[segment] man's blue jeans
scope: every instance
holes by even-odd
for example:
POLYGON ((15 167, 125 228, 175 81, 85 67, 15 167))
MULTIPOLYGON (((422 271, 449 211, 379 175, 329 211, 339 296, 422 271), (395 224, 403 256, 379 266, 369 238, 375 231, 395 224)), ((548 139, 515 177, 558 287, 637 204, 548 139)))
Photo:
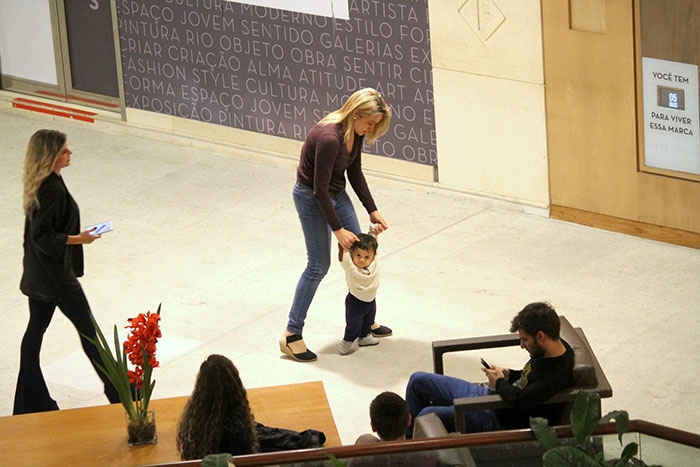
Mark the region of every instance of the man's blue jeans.
MULTIPOLYGON (((406 400, 412 420, 406 436, 411 437, 413 428, 413 422, 416 417, 430 413, 435 413, 442 421, 448 432, 455 432, 455 425, 453 400, 457 398, 472 397, 493 394, 489 388, 453 377, 431 373, 417 372, 410 377, 406 390, 406 400)), ((486 409, 466 413, 466 432, 478 432, 501 430, 495 411, 486 409)))
MULTIPOLYGON (((332 242, 332 232, 321 211, 312 189, 298 183, 294 185, 293 195, 294 203, 300 220, 307 250, 307 265, 298 282, 289 315, 287 328, 290 332, 301 334, 308 309, 320 283, 330 267, 331 247, 337 242, 332 242)), ((359 222, 354 207, 345 190, 335 195, 331 195, 331 200, 342 225, 346 229, 356 234, 361 233, 359 222)))

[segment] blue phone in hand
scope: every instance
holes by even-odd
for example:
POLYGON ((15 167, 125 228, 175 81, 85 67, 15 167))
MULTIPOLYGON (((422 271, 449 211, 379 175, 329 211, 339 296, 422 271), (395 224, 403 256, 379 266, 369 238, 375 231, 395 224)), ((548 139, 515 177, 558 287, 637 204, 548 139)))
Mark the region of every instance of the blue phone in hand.
POLYGON ((112 221, 107 221, 103 222, 86 227, 86 231, 94 227, 95 229, 89 233, 92 235, 96 235, 106 233, 112 231, 112 221))

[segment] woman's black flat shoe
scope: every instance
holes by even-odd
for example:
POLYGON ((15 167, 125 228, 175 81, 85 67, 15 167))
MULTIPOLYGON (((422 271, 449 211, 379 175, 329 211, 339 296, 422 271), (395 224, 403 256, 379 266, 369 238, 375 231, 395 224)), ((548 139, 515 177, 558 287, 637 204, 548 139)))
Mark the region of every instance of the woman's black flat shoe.
POLYGON ((279 344, 281 352, 295 360, 301 362, 312 362, 317 360, 317 355, 313 352, 307 349, 304 353, 294 353, 288 344, 301 340, 302 340, 301 334, 294 334, 289 336, 282 336, 279 341, 279 344))

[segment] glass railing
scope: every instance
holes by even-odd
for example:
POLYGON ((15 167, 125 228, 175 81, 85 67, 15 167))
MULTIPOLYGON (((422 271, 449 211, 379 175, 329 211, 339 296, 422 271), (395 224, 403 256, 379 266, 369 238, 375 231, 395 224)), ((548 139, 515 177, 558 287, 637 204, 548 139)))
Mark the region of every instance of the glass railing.
MULTIPOLYGON (((331 454, 343 464, 352 467, 377 466, 417 466, 522 467, 541 466, 544 451, 530 430, 512 430, 506 431, 463 435, 365 445, 281 452, 234 457, 233 461, 236 466, 325 467, 337 466, 326 454, 331 454)), ((637 458, 650 465, 660 465, 668 467, 700 466, 700 435, 670 428, 640 420, 632 420, 630 426, 630 432, 623 436, 622 445, 635 441, 639 446, 637 458)), ((590 449, 594 452, 602 452, 604 461, 620 457, 622 450, 614 422, 600 426, 593 434, 590 449)), ((574 444, 570 427, 556 427, 560 442, 574 444)), ((201 461, 186 461, 165 466, 192 467, 201 465, 201 461)))

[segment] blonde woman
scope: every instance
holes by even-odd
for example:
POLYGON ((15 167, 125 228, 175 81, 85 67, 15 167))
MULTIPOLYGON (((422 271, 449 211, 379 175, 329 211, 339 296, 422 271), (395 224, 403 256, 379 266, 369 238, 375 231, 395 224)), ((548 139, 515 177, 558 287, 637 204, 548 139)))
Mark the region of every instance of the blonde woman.
POLYGON ((51 398, 40 367, 40 353, 43 337, 57 306, 72 323, 81 335, 82 347, 104 384, 105 394, 111 403, 119 402, 118 393, 112 384, 95 366, 95 361, 101 363, 97 348, 83 336, 94 337, 95 331, 90 318, 91 312, 86 298, 77 278, 83 275, 83 257, 82 244, 90 244, 101 236, 93 235, 87 230, 81 231, 78 205, 69 193, 61 176, 61 170, 70 165, 72 152, 67 146, 65 134, 52 130, 39 130, 30 139, 25 157, 23 179, 23 204, 25 215, 23 274, 20 284, 21 291, 28 296, 30 316, 28 326, 21 343, 21 360, 15 395, 13 414, 58 410, 57 402, 51 398))
MULTIPOLYGON (((321 281, 330 268, 331 232, 340 245, 347 251, 357 239, 356 234, 360 233, 360 225, 352 203, 345 189, 345 175, 369 215, 369 222, 377 225, 378 233, 389 227, 376 207, 362 171, 361 152, 365 137, 370 144, 387 132, 390 124, 391 110, 379 92, 368 87, 357 91, 348 98, 343 107, 327 115, 310 130, 301 151, 293 197, 305 239, 308 260, 307 265, 298 282, 289 315, 288 323, 279 343, 282 352, 297 361, 305 362, 316 361, 317 355, 306 347, 302 337, 302 332, 307 311, 321 281)), ((374 336, 391 335, 389 328, 373 323, 374 336)))

